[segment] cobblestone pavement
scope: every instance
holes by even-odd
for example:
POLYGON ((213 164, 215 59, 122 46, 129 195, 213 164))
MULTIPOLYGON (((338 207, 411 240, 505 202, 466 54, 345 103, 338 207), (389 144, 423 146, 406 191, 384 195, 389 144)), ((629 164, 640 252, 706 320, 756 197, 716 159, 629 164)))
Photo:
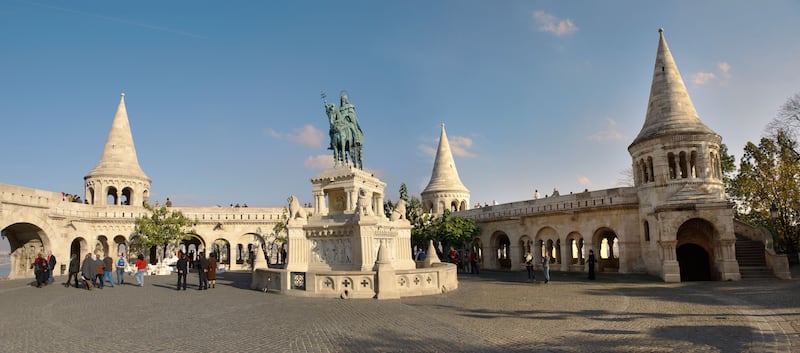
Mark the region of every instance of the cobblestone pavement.
POLYGON ((484 272, 480 276, 460 275, 460 289, 443 295, 382 301, 303 298, 249 290, 249 273, 225 273, 218 276, 217 288, 204 291, 196 290, 197 275, 191 274, 189 291, 175 291, 176 276, 146 277, 145 287, 126 285, 91 291, 60 286, 65 277, 57 277, 56 284, 37 289, 24 280, 0 281, 0 351, 19 352, 36 351, 81 352, 137 351, 194 352, 198 351, 351 352, 800 352, 800 280, 747 280, 736 282, 706 282, 667 284, 648 276, 600 274, 597 281, 587 281, 583 275, 553 272, 551 284, 525 282, 524 272, 484 272))

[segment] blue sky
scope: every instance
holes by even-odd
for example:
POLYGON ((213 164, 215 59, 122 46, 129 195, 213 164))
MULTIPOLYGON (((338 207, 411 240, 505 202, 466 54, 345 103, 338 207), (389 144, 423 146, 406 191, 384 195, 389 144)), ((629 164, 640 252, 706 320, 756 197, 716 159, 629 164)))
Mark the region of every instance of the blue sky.
POLYGON ((547 195, 555 186, 563 193, 616 187, 631 163, 627 148, 643 124, 658 40, 658 27, 662 27, 701 119, 717 132, 738 159, 746 141, 756 141, 781 104, 800 89, 800 49, 795 38, 800 31, 800 2, 792 1, 392 1, 79 1, 40 1, 0 2, 0 71, 0 119, 3 129, 0 182, 68 193, 83 194, 83 178, 99 160, 122 91, 126 93, 127 108, 141 166, 152 180, 152 199, 172 198, 176 205, 210 206, 244 202, 252 206, 279 206, 293 193, 304 202, 311 202, 310 180, 329 160, 327 122, 319 92, 335 100, 341 90, 348 90, 365 135, 364 166, 387 183, 387 198, 396 200, 401 181, 417 196, 428 182, 441 123, 445 123, 462 181, 472 191, 472 203, 507 202, 531 198, 534 188, 547 195))

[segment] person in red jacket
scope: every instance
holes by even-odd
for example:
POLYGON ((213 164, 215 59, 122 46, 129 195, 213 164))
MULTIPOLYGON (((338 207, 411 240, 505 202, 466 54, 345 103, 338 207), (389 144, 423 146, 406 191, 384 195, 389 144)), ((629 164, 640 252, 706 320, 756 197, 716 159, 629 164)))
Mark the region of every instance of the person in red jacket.
POLYGON ((139 254, 135 263, 137 270, 135 277, 139 286, 142 287, 144 284, 144 277, 147 265, 146 261, 144 260, 144 256, 141 254, 139 254))
POLYGON ((38 253, 38 255, 33 264, 37 284, 36 288, 40 288, 43 283, 46 284, 48 283, 49 275, 48 261, 44 258, 42 253, 38 253))

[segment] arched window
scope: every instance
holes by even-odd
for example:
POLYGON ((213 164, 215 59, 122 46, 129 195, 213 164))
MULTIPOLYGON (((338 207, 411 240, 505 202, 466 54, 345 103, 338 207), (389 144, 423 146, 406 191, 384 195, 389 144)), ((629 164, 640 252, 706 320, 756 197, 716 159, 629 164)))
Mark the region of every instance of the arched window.
POLYGON ((670 152, 668 154, 669 179, 676 179, 677 175, 677 167, 675 161, 675 157, 674 153, 670 152))
POLYGON ((685 151, 681 151, 679 155, 679 159, 680 167, 681 178, 686 178, 688 177, 688 173, 687 160, 686 153, 685 151))
POLYGON ((647 160, 647 166, 649 174, 649 179, 647 179, 651 182, 654 182, 654 172, 653 161, 652 157, 648 157, 647 160))
POLYGON ((648 221, 644 221, 644 229, 645 241, 650 241, 650 234, 649 223, 648 221))
POLYGON ((649 175, 647 166, 644 160, 642 158, 641 162, 643 179, 643 183, 645 183, 649 181, 649 175))

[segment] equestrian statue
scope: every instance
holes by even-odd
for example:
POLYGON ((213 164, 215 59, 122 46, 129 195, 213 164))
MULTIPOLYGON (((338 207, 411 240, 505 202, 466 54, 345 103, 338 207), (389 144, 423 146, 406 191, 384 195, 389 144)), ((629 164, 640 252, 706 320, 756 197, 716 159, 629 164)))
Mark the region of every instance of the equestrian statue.
POLYGON ((354 105, 350 103, 346 92, 342 91, 340 95, 340 104, 338 107, 332 103, 327 103, 325 93, 321 94, 330 126, 329 134, 330 136, 330 145, 328 149, 333 150, 334 164, 335 169, 341 166, 351 165, 356 168, 363 169, 362 160, 362 154, 363 132, 360 127, 356 114, 354 105))

